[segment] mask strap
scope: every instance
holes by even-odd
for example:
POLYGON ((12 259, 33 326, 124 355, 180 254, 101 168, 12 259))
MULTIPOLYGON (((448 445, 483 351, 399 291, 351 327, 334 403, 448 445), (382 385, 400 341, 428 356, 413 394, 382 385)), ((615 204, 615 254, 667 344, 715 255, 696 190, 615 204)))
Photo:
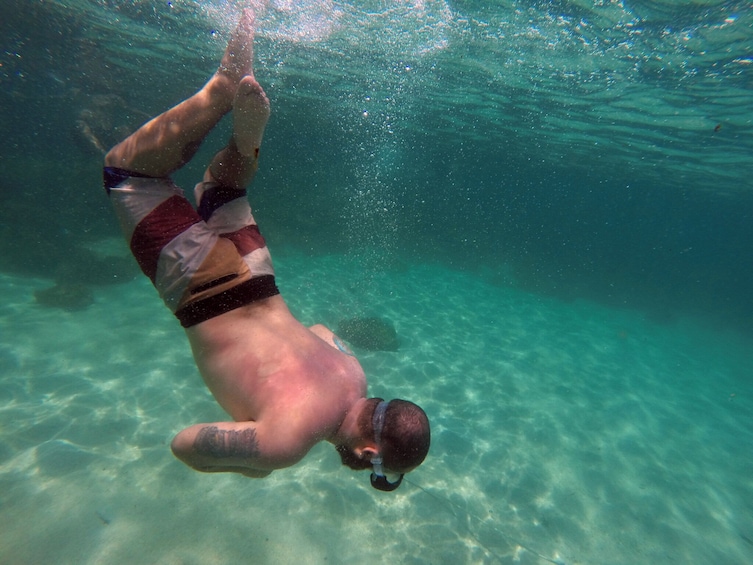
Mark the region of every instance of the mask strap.
POLYGON ((389 404, 389 401, 382 400, 377 406, 374 412, 372 421, 375 437, 375 442, 379 448, 381 446, 381 436, 384 424, 386 410, 389 404))
POLYGON ((382 400, 377 406, 374 412, 372 420, 372 424, 374 432, 374 439, 377 446, 378 454, 370 460, 374 468, 374 474, 378 477, 384 476, 382 465, 383 461, 381 455, 381 436, 384 424, 386 410, 389 404, 389 401, 382 400))
POLYGON ((378 450, 378 454, 370 460, 373 467, 373 471, 371 475, 371 483, 374 488, 385 491, 391 491, 396 489, 402 481, 403 475, 401 474, 398 480, 390 483, 387 479, 383 469, 383 460, 381 454, 381 436, 384 424, 385 415, 389 402, 382 400, 375 409, 372 421, 375 442, 378 450))

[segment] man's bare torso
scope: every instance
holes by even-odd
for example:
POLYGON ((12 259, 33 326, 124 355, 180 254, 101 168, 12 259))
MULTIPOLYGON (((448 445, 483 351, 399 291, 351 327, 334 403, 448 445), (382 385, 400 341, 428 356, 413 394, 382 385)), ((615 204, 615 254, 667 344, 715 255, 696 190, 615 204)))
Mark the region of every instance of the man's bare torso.
POLYGON ((187 334, 199 369, 207 385, 221 406, 237 421, 253 421, 275 429, 282 434, 304 434, 313 443, 331 437, 342 422, 347 411, 357 399, 366 396, 366 378, 356 358, 343 352, 336 346, 333 333, 322 325, 307 328, 295 319, 279 295, 232 311, 188 329, 187 334))

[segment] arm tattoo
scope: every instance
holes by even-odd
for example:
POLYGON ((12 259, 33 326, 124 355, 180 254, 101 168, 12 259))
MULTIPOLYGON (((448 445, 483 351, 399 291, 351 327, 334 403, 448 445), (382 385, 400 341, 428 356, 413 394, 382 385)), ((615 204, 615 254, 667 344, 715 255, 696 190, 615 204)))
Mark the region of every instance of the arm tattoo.
POLYGON ((222 430, 215 426, 206 426, 200 430, 195 439, 193 445, 197 454, 218 459, 235 457, 250 458, 258 456, 259 452, 256 430, 252 428, 240 431, 230 430, 222 430))

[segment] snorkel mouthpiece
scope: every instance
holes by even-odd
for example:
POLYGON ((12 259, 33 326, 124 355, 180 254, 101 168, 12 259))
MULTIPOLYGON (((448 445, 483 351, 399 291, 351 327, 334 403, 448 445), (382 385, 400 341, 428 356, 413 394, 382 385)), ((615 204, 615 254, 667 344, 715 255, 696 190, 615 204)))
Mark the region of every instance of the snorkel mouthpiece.
POLYGON ((371 486, 376 489, 387 492, 393 491, 399 487, 403 479, 404 474, 400 474, 398 479, 393 482, 389 481, 383 469, 383 461, 381 455, 381 436, 384 424, 385 415, 389 402, 382 400, 377 406, 374 412, 372 423, 375 436, 375 441, 379 454, 370 460, 373 467, 373 471, 370 476, 371 486))

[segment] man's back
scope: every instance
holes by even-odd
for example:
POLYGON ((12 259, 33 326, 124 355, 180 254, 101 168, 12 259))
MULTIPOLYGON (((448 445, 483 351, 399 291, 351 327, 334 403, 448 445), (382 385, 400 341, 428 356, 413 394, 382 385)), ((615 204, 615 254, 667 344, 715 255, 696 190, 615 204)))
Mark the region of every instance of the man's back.
POLYGON ((273 434, 276 442, 285 444, 290 456, 300 458, 318 441, 329 439, 335 434, 354 402, 366 395, 366 380, 362 369, 355 357, 340 350, 331 331, 321 325, 308 329, 293 317, 282 298, 278 295, 237 309, 199 324, 186 330, 199 369, 207 385, 221 406, 237 421, 255 421, 260 435, 273 434))

